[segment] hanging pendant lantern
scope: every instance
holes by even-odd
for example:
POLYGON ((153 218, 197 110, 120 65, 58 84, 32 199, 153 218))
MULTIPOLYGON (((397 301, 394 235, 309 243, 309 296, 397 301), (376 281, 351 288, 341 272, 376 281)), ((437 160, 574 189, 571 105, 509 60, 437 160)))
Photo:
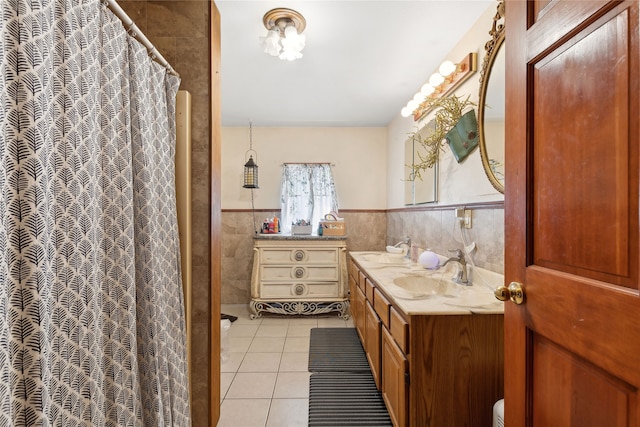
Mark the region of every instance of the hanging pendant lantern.
MULTIPOLYGON (((252 155, 249 155, 249 160, 245 163, 244 168, 244 188, 255 189, 259 188, 258 185, 258 165, 254 161, 252 155)), ((248 153, 254 150, 250 150, 246 152, 248 153)), ((257 159, 257 152, 256 157, 257 159)))

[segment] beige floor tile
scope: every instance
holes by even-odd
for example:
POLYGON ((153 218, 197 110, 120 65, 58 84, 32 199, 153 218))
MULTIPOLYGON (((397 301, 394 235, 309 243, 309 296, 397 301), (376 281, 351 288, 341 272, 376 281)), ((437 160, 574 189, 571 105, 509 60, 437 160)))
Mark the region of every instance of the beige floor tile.
POLYGON ((289 317, 280 316, 278 317, 266 317, 262 319, 262 324, 264 325, 275 326, 288 326, 291 320, 289 317))
POLYGON ((276 352, 281 353, 283 350, 285 342, 285 338, 273 337, 275 338, 263 337, 255 337, 249 347, 248 352, 276 352))
POLYGON ((235 324, 238 322, 234 322, 229 330, 229 337, 254 337, 260 325, 258 324, 235 324))
POLYGON ((308 427, 308 399, 273 399, 270 408, 266 427, 308 427))
POLYGON ((282 353, 247 353, 242 362, 237 372, 278 372, 281 360, 282 353))
POLYGON ((258 337, 283 337, 287 336, 287 332, 288 326, 286 325, 269 325, 263 323, 258 329, 255 336, 258 337))
POLYGON ((227 339, 229 344, 228 348, 230 352, 247 352, 254 338, 248 337, 228 337, 227 339))
POLYGON ((230 386, 226 396, 225 401, 229 399, 272 399, 277 373, 237 373, 230 386))
POLYGON ((347 326, 347 322, 341 318, 339 317, 324 317, 322 318, 318 318, 318 326, 321 327, 345 327, 347 326))
POLYGON ((317 317, 315 316, 306 316, 304 317, 297 317, 292 319, 290 324, 301 325, 313 325, 317 326, 317 317))
POLYGON ((300 324, 291 324, 287 331, 287 337, 309 337, 311 329, 318 327, 312 324, 298 325, 300 324))
POLYGON ((279 372, 308 372, 308 366, 309 352, 288 352, 282 354, 281 362, 280 363, 279 372))
POLYGON ((220 398, 220 402, 222 402, 235 376, 235 372, 229 373, 223 372, 221 373, 220 398))
POLYGON ((284 352, 309 352, 309 337, 287 337, 284 347, 284 352))
POLYGON ((266 423, 271 401, 270 399, 225 399, 221 406, 220 419, 216 427, 264 427, 266 423))
POLYGON ((246 352, 230 352, 226 353, 226 357, 221 358, 221 372, 233 372, 233 373, 237 372, 245 356, 246 352))
POLYGON ((310 372, 280 372, 277 377, 273 398, 309 398, 309 384, 310 372))

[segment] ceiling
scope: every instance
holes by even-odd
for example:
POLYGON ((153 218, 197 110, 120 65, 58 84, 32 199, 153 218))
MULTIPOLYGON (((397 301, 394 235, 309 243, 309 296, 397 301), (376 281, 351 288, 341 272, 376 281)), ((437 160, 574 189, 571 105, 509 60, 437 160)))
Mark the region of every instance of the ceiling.
POLYGON ((384 127, 399 114, 400 110, 445 59, 455 61, 462 58, 447 58, 448 54, 478 18, 496 0, 404 0, 373 1, 315 0, 279 1, 215 0, 221 16, 221 94, 223 126, 247 126, 250 120, 254 126, 314 127, 384 127), (262 21, 263 15, 271 9, 280 7, 293 8, 306 18, 304 58, 294 61, 284 61, 263 52, 258 39, 267 33, 262 21))

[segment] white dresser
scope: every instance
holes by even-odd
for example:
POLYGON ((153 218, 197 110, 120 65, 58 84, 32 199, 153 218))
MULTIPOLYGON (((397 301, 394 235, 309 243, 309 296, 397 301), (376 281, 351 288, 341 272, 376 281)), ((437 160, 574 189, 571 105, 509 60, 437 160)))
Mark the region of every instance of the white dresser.
POLYGON ((254 256, 251 289, 250 316, 254 319, 261 316, 262 312, 268 312, 280 314, 309 315, 337 311, 340 316, 347 319, 349 315, 346 256, 346 236, 336 237, 261 235, 254 237, 254 256))

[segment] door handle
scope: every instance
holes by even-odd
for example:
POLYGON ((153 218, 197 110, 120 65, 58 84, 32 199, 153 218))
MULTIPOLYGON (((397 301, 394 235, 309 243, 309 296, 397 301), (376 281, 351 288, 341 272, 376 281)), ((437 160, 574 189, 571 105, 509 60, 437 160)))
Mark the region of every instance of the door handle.
POLYGON ((494 289, 494 294, 497 299, 501 301, 507 301, 509 298, 514 304, 520 305, 524 303, 525 293, 521 283, 517 282, 511 282, 508 287, 504 285, 500 286, 494 289))

